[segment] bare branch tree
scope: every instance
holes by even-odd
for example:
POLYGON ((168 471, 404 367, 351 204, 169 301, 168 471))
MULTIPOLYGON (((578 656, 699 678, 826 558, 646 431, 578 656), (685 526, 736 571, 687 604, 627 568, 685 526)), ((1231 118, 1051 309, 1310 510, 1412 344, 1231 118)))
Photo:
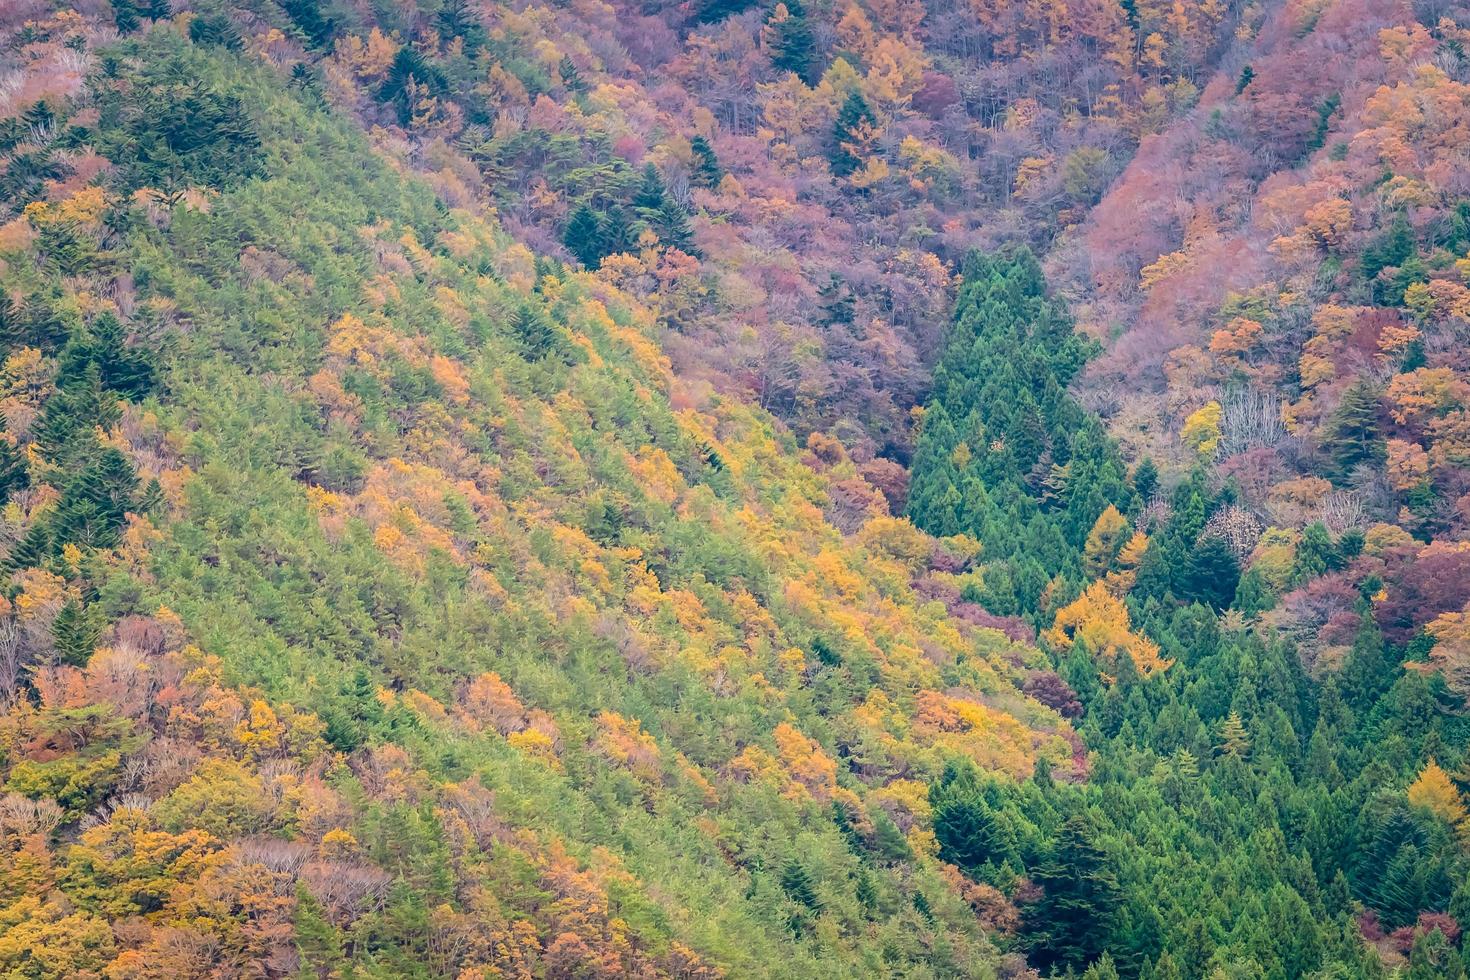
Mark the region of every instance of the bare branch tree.
POLYGON ((1231 505, 1220 508, 1214 513, 1201 531, 1200 538, 1217 537, 1224 541, 1238 561, 1251 553, 1264 530, 1264 525, 1256 515, 1242 507, 1231 505))
POLYGON ((0 705, 7 706, 13 703, 19 687, 20 680, 25 664, 20 632, 13 618, 7 617, 0 621, 0 705))
POLYGON ((1275 446, 1288 434, 1281 417, 1282 402, 1279 396, 1273 392, 1241 387, 1231 390, 1221 402, 1221 450, 1227 456, 1257 448, 1275 446))
POLYGON ((1320 507, 1320 518, 1323 524, 1335 534, 1349 529, 1362 527, 1366 520, 1366 508, 1362 499, 1357 493, 1350 491, 1333 491, 1323 496, 1320 507))

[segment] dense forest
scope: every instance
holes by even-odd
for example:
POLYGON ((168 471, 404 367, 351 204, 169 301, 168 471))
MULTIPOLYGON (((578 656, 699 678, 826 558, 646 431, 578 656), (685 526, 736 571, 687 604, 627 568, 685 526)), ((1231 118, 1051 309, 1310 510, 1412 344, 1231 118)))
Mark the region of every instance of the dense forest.
POLYGON ((1463 978, 1470 974, 1470 168, 1470 9, 1453 0, 650 0, 12 0, 0 16, 0 979, 807 977, 1181 978, 1463 978))

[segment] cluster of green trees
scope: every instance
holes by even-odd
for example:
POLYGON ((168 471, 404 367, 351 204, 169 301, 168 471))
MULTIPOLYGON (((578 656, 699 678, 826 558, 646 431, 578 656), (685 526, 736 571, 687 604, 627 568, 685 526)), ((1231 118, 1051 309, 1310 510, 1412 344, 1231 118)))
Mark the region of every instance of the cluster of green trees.
MULTIPOLYGON (((1106 952, 1120 975, 1152 977, 1241 976, 1386 976, 1387 972, 1359 933, 1367 909, 1386 932, 1414 926, 1424 912, 1447 912, 1458 922, 1470 913, 1469 864, 1453 824, 1406 799, 1405 789, 1430 758, 1463 759, 1467 733, 1464 720, 1444 714, 1422 675, 1397 670, 1373 627, 1366 625, 1342 673, 1319 685, 1305 677, 1290 646, 1220 629, 1214 614, 1194 604, 1145 620, 1143 628, 1179 660, 1166 673, 1147 682, 1127 675, 1104 687, 1083 656, 1059 665, 1087 708, 1081 732, 1097 756, 1086 785, 1055 784, 1045 773, 1020 787, 959 768, 930 789, 941 854, 981 880, 1008 888, 1024 875, 1043 890, 1024 910, 1019 942, 1038 966, 1082 969, 1106 952)), ((1461 951, 1447 960, 1437 955, 1413 977, 1462 975, 1461 951)), ((1429 928, 1411 940, 1415 950, 1430 950, 1446 940, 1429 928)))
MULTIPOLYGON (((161 27, 118 44, 87 87, 113 165, 97 185, 29 212, 39 230, 66 221, 76 261, 54 260, 60 237, 41 235, 5 254, 0 325, 14 375, 33 364, 35 417, 0 445, 0 482, 15 500, 28 484, 55 487, 55 498, 20 515, 11 564, 50 572, 11 578, 11 609, 59 602, 48 642, 25 654, 69 683, 63 704, 44 702, 42 671, 28 672, 0 720, 0 794, 58 808, 60 824, 31 843, 60 869, 99 862, 73 832, 84 815, 120 858, 104 872, 23 879, 0 857, 0 963, 8 970, 36 949, 60 962, 64 930, 27 940, 28 902, 53 894, 98 936, 124 915, 138 928, 70 955, 72 965, 147 955, 150 927, 182 949, 181 930, 212 930, 214 969, 263 972, 270 955, 299 955, 304 973, 431 977, 513 966, 521 942, 526 975, 716 975, 712 962, 734 975, 984 975, 997 957, 973 911, 938 864, 910 841, 922 802, 868 802, 894 771, 938 770, 938 751, 916 738, 864 752, 878 777, 838 763, 838 745, 859 739, 856 711, 879 694, 911 710, 914 680, 935 690, 1003 689, 1019 736, 1008 766, 1019 771, 1059 719, 1011 688, 1007 664, 976 647, 937 666, 917 654, 923 628, 944 617, 819 518, 827 482, 800 462, 799 443, 769 416, 729 398, 700 413, 676 408, 650 314, 604 282, 544 259, 532 265, 501 228, 469 211, 453 210, 374 153, 361 132, 297 83, 210 35, 161 27), (214 890, 210 915, 177 913, 193 882, 155 894, 139 884, 154 863, 126 864, 135 842, 173 848, 177 837, 219 850, 240 838, 270 854, 338 860, 332 876, 278 882, 252 864, 219 863, 266 898, 270 924, 214 890), (881 625, 858 638, 841 617, 868 615, 864 605, 824 593, 806 607, 794 601, 819 556, 846 561, 883 608, 881 625), (196 99, 181 120, 157 120, 133 111, 126 90, 143 102, 196 99), (129 457, 164 475, 170 494, 138 476, 129 457), (504 700, 487 707, 473 692, 489 676, 504 700), (278 777, 294 787, 273 796, 260 785, 278 777), (145 752, 181 766, 128 763, 145 752), (195 680, 211 691, 183 706, 195 680)), ((718 161, 695 144, 704 181, 718 180, 718 161)))
POLYGON ((1140 500, 1117 450, 1098 419, 1085 411, 1065 390, 1096 347, 1076 333, 1064 308, 1048 296, 1039 266, 1029 249, 993 255, 974 254, 967 259, 952 326, 938 362, 913 460, 908 513, 918 526, 939 536, 966 532, 981 542, 988 565, 980 600, 990 611, 1007 615, 1039 615, 1043 591, 1054 577, 1065 576, 1080 592, 1082 546, 1098 517, 1110 503, 1124 511, 1134 510, 1140 500))
MULTIPOLYGON (((1356 601, 1361 626, 1345 661, 1318 679, 1307 675, 1291 642, 1245 625, 1277 598, 1255 570, 1244 575, 1222 537, 1205 531, 1209 517, 1236 502, 1235 490, 1197 470, 1168 494, 1170 518, 1154 530, 1125 600, 1132 623, 1173 665, 1144 679, 1125 656, 1103 668, 1083 641, 1058 656, 1056 669, 1084 708, 1079 728, 1094 758, 1086 784, 1054 782, 1045 767, 1022 785, 954 765, 929 789, 941 856, 1018 898, 1023 914, 1016 942, 1042 970, 1154 978, 1217 976, 1384 977, 1388 969, 1363 937, 1386 936, 1407 953, 1407 977, 1462 977, 1470 963, 1470 946, 1461 948, 1458 923, 1470 921, 1470 870, 1456 795, 1470 780, 1470 727, 1439 679, 1399 665, 1423 655, 1422 641, 1405 650, 1387 646, 1372 616, 1371 581, 1356 601), (1427 805, 1405 789, 1437 761, 1451 772, 1444 806, 1427 805)), ((1047 621, 1038 585, 1069 600, 1080 588, 1088 523, 1110 502, 1135 519, 1144 500, 1157 494, 1157 472, 1145 461, 1125 480, 1116 451, 1061 389, 1089 353, 1045 293, 1033 261, 1021 254, 972 258, 914 461, 911 514, 936 533, 974 533, 987 547, 978 598, 988 606, 1047 621)), ((1333 535, 1316 523, 1303 532, 1290 581, 1300 585, 1351 561, 1364 546, 1361 532, 1333 535)))
POLYGON ((628 169, 619 159, 608 162, 608 179, 588 177, 589 182, 602 185, 585 196, 571 213, 563 233, 563 241, 569 252, 586 267, 596 268, 603 257, 620 252, 637 251, 638 238, 644 230, 652 230, 660 243, 694 254, 688 209, 669 195, 662 176, 652 163, 646 164, 634 185, 627 180, 628 169))
MULTIPOLYGON (((111 315, 103 312, 89 324, 75 319, 68 325, 66 344, 46 350, 57 358, 56 393, 47 399, 29 434, 35 454, 21 454, 14 444, 0 437, 0 502, 37 481, 59 487, 62 495, 43 520, 34 521, 11 550, 6 563, 9 570, 55 566, 67 544, 83 548, 106 548, 117 544, 129 512, 143 513, 157 504, 162 492, 155 479, 143 489, 129 459, 99 438, 99 431, 115 425, 120 417, 119 399, 136 400, 150 393, 156 382, 156 369, 150 353, 128 344, 120 323, 111 315)), ((46 306, 45 296, 32 295, 21 310, 9 306, 0 320, 21 321, 32 315, 48 322, 54 315, 29 308, 46 306)), ((5 357, 22 349, 17 345, 6 345, 5 357)), ((27 340, 39 340, 36 333, 27 332, 27 340)))

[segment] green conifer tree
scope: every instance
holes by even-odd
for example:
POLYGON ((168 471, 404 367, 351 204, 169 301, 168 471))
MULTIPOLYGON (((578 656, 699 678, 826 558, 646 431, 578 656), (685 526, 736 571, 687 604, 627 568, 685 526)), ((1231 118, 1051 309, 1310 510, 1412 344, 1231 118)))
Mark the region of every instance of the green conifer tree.
POLYGON ((783 0, 788 16, 783 20, 773 24, 773 37, 771 43, 771 65, 778 70, 792 72, 806 84, 812 84, 817 66, 814 35, 800 0, 783 0))
POLYGON ((832 138, 832 147, 829 158, 832 173, 839 178, 849 176, 861 166, 863 162, 849 149, 855 135, 862 125, 876 126, 876 117, 859 91, 855 88, 849 92, 840 108, 833 127, 832 138))
POLYGON ((1385 451, 1382 440, 1377 390, 1366 380, 1360 380, 1346 390, 1339 405, 1324 425, 1321 444, 1331 463, 1331 474, 1335 480, 1343 481, 1360 465, 1377 465, 1384 459, 1385 451))
POLYGON ((781 887, 792 900, 814 912, 821 912, 821 902, 816 894, 813 882, 809 872, 799 860, 793 857, 787 860, 783 866, 780 876, 781 887))
POLYGON ((1031 873, 1043 894, 1025 911, 1022 940, 1030 952, 1032 963, 1045 970, 1080 969, 1099 957, 1109 943, 1122 894, 1108 855, 1094 842, 1092 829, 1081 814, 1074 814, 1060 827, 1052 855, 1031 873))
POLYGON ((695 135, 690 141, 693 163, 691 178, 695 186, 711 189, 718 186, 724 175, 724 171, 720 164, 713 148, 704 135, 695 135))
POLYGON ((597 215, 591 208, 584 204, 578 206, 573 212, 563 233, 563 243, 571 254, 587 268, 594 269, 598 266, 604 254, 602 224, 597 215))

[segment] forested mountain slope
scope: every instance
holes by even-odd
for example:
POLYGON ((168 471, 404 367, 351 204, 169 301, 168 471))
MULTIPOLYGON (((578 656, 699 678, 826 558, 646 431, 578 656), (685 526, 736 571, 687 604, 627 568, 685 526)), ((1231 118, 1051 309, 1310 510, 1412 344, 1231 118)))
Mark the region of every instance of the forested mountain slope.
POLYGON ((1048 875, 1067 839, 1054 826, 1076 813, 1107 884, 1091 890, 1078 928, 1032 947, 1032 963, 1081 966, 1106 951, 1123 975, 1463 975, 1460 924, 1470 915, 1465 884, 1466 691, 1465 459, 1458 448, 1467 324, 1466 123, 1470 116, 1463 8, 1449 5, 1326 3, 1272 7, 1255 36, 1240 38, 1189 113, 1149 139, 1088 219, 1050 252, 1051 293, 1024 252, 971 262, 919 432, 908 509, 921 528, 976 536, 985 556, 971 600, 1037 626, 1075 696, 1095 768, 1070 808, 1009 795, 962 793, 960 828, 935 808, 941 849, 983 881, 1048 875), (1065 339, 1068 304, 1093 346, 1065 339), (1025 827, 1010 837, 974 833, 973 826, 1025 827))
POLYGON ((384 160, 307 85, 170 23, 92 52, 86 27, 65 14, 28 28, 35 56, 96 60, 66 100, 36 102, 8 128, 11 179, 49 169, 48 183, 4 230, 7 600, 0 755, 5 793, 0 963, 8 976, 379 975, 810 975, 986 973, 998 960, 974 910, 1013 915, 1000 893, 968 886, 934 857, 926 784, 952 756, 1023 777, 1043 758, 1064 773, 1083 765, 1068 722, 1017 689, 1047 665, 1039 651, 953 616, 913 586, 961 579, 972 546, 934 541, 894 518, 833 440, 803 451, 759 409, 683 386, 652 341, 652 314, 607 282, 531 256, 483 213, 446 207, 427 185, 384 160))
POLYGON ((454 1, 422 4, 268 3, 200 6, 202 14, 225 13, 250 51, 288 71, 304 60, 332 105, 355 114, 389 152, 412 155, 449 201, 493 200, 507 229, 536 252, 605 266, 604 273, 660 314, 661 339, 681 376, 749 397, 789 422, 799 434, 835 428, 852 447, 904 461, 909 445, 905 413, 920 395, 949 314, 953 271, 970 247, 1021 238, 1039 246, 1082 219, 1143 138, 1189 107, 1236 31, 1252 31, 1263 9, 1231 3, 922 3, 912 0, 812 4, 705 0, 681 5, 601 2, 503 4, 454 1))
POLYGON ((1466 972, 1470 549, 1461 433, 1470 270, 1465 11, 1454 4, 1143 2, 533 3, 118 0, 79 5, 27 0, 0 12, 0 553, 0 975, 11 977, 460 977, 723 976, 1456 977, 1466 972))

